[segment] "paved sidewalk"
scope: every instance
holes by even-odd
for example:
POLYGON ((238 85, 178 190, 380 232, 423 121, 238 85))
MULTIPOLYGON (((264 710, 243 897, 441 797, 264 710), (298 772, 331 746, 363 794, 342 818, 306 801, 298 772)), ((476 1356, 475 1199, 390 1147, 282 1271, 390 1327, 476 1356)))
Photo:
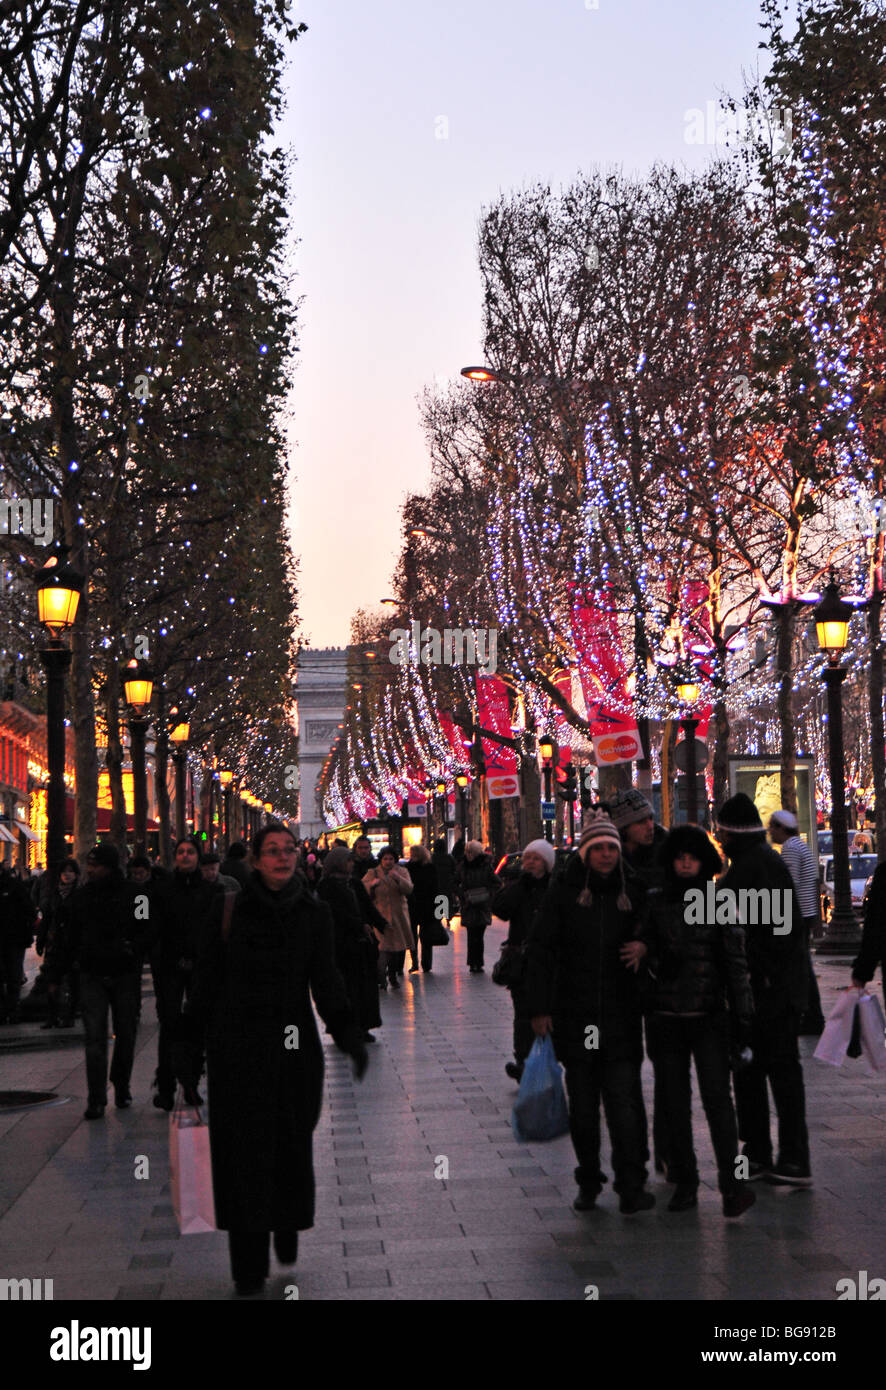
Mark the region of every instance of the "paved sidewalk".
MULTIPOLYGON (((699 1210, 677 1215, 664 1210, 672 1188, 652 1177, 658 1204, 652 1213, 623 1218, 609 1185, 596 1213, 572 1213, 574 1159, 568 1135, 550 1144, 518 1145, 508 1123, 515 1089, 502 1070, 510 1048, 510 998, 488 976, 504 931, 497 923, 487 933, 487 974, 470 977, 465 966, 465 933, 457 930, 452 948, 435 951, 434 973, 406 976, 401 991, 382 995, 383 1024, 364 1083, 354 1082, 350 1062, 327 1041, 326 1101, 315 1139, 318 1223, 302 1237, 297 1273, 273 1270, 266 1297, 280 1300, 296 1284, 299 1299, 583 1300, 594 1285, 601 1299, 835 1299, 837 1279, 886 1276, 886 1073, 870 1076, 859 1059, 838 1070, 805 1061, 815 1189, 804 1193, 757 1184, 758 1204, 738 1223, 723 1222, 707 1128, 696 1097, 696 1136, 702 1183, 699 1210)), ((52 1089, 73 1102, 37 1111, 0 1114, 0 1278, 52 1278, 55 1300, 223 1300, 232 1298, 225 1234, 179 1237, 168 1187, 168 1119, 149 1102, 156 1053, 156 1019, 147 986, 132 1089, 137 1102, 129 1112, 109 1109, 103 1122, 85 1123, 85 1067, 78 1033, 41 1033, 35 1024, 0 1030, 4 1088, 52 1089), (135 1173, 147 1157, 149 1177, 135 1173)), ((818 961, 825 1012, 849 974, 844 962, 818 961)), ((645 1064, 644 1083, 651 1116, 651 1069, 645 1064)), ((815 1040, 800 1040, 805 1058, 810 1059, 815 1040)))

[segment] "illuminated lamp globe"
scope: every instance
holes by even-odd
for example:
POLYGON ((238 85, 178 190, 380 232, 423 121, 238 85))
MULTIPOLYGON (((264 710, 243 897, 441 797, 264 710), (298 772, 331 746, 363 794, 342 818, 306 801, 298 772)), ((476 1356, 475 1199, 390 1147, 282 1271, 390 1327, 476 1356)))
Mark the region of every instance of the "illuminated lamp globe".
POLYGON ((59 555, 52 555, 35 575, 37 593, 38 619, 53 639, 57 639, 61 633, 71 628, 75 620, 84 581, 83 576, 69 566, 59 563, 59 555))
POLYGON ((122 668, 122 679, 125 699, 134 713, 138 716, 144 715, 150 707, 153 689, 153 675, 144 662, 133 659, 122 668))
POLYGON ((853 610, 849 603, 841 598, 837 584, 832 576, 825 590, 821 601, 813 611, 819 647, 828 657, 832 665, 837 663, 848 642, 849 625, 853 610))

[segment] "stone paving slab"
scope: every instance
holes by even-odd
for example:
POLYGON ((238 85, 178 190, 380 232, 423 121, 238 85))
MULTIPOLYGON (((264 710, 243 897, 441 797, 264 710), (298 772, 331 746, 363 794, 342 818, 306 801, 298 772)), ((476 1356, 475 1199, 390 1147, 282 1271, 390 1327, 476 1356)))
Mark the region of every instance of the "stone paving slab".
MULTIPOLYGON (((297 1270, 272 1269, 265 1297, 352 1301, 577 1301, 594 1285, 601 1300, 834 1300, 836 1280, 866 1268, 872 1278, 886 1275, 886 1205, 882 1198, 886 1150, 886 1075, 868 1074, 861 1060, 837 1070, 813 1062, 814 1039, 802 1039, 815 1185, 808 1193, 756 1184, 757 1204, 738 1224, 723 1222, 709 1137, 694 1085, 694 1125, 702 1183, 698 1210, 678 1215, 664 1210, 672 1188, 653 1176, 656 1209, 629 1219, 621 1217, 609 1183, 593 1213, 572 1212, 574 1159, 568 1135, 550 1144, 518 1144, 509 1125, 515 1087, 502 1071, 510 1046, 510 999, 489 980, 465 973, 463 933, 456 931, 452 951, 438 953, 433 974, 407 976, 400 991, 382 995, 383 1026, 363 1085, 325 1037, 327 1099, 316 1135, 317 1221, 301 1238, 297 1270), (440 1158, 447 1160, 448 1175, 437 1176, 440 1158)), ((49 1277, 58 1301, 232 1300, 225 1233, 181 1238, 174 1221, 168 1176, 168 1116, 150 1104, 150 1083, 156 1060, 156 1022, 150 998, 145 1000, 133 1079, 134 1108, 84 1123, 85 1071, 81 1047, 15 1052, 16 1037, 33 1043, 36 1024, 1 1030, 5 1085, 49 1089, 72 1098, 68 1105, 0 1116, 0 1277, 49 1277), (136 1164, 147 1159, 148 1178, 136 1179, 136 1164)), ((826 1011, 848 978, 848 961, 816 961, 826 1011)), ((495 924, 487 933, 489 960, 495 957, 503 929, 495 924)), ((651 1068, 644 1065, 644 1089, 651 1116, 651 1068)), ((603 1168, 610 1162, 604 1137, 603 1168)))

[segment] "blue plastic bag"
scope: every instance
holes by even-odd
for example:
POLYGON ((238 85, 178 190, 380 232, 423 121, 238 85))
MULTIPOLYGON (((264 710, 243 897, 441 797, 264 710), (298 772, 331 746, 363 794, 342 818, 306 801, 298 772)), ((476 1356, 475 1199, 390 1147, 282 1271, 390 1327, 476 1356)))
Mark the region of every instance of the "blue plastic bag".
POLYGON ((512 1111, 512 1127, 515 1138, 520 1142, 545 1141, 553 1139, 568 1131, 569 1125, 567 1105, 560 1066, 556 1058, 550 1035, 536 1039, 525 1064, 517 1098, 512 1111))

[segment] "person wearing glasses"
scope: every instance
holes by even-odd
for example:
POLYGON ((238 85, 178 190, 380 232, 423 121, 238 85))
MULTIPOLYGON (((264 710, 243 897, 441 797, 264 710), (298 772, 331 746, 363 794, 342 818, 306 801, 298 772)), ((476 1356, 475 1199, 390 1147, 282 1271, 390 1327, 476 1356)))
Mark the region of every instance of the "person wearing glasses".
POLYGON ((310 891, 297 867, 298 844, 286 826, 272 823, 257 831, 252 850, 253 873, 237 897, 217 904, 206 946, 197 961, 195 987, 187 1012, 190 1033, 205 1037, 212 1169, 217 1228, 228 1231, 233 1280, 240 1296, 261 1294, 268 1274, 271 1233, 279 1264, 296 1263, 299 1232, 313 1226, 315 1198, 312 1141, 322 1104, 323 1052, 311 1005, 311 996, 336 1045, 353 1058, 358 1079, 369 1064, 363 1034, 348 999, 344 980, 335 965, 332 913, 310 891))

